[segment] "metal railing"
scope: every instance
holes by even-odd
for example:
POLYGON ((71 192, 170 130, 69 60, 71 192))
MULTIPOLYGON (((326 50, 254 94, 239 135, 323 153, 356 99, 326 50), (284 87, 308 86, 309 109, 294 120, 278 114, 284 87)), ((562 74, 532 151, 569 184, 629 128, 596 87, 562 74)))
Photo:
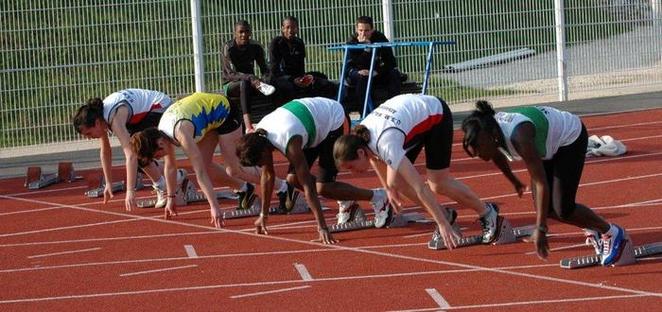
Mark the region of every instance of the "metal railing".
MULTIPOLYGON (((456 41, 456 45, 436 49, 427 93, 443 97, 452 105, 484 98, 496 103, 526 104, 611 95, 615 93, 662 91, 662 26, 659 0, 618 0, 465 1, 361 0, 314 1, 297 0, 199 1, 164 0, 128 1, 36 0, 1 1, 0 8, 0 65, 0 158, 24 154, 35 147, 77 149, 82 140, 70 125, 71 114, 90 97, 103 97, 117 90, 131 87, 157 89, 177 97, 199 90, 221 92, 221 46, 232 37, 233 23, 242 18, 253 25, 253 38, 267 47, 271 38, 279 34, 280 20, 287 15, 295 15, 300 21, 300 36, 307 45, 307 69, 323 72, 337 80, 343 54, 327 50, 330 45, 343 44, 353 31, 356 17, 367 14, 375 19, 375 28, 397 41, 456 41), (487 58, 522 49, 535 51, 525 57, 490 62, 468 69, 450 69, 442 66, 487 58)), ((425 50, 403 47, 395 51, 399 68, 413 80, 421 82, 425 71, 425 50)))

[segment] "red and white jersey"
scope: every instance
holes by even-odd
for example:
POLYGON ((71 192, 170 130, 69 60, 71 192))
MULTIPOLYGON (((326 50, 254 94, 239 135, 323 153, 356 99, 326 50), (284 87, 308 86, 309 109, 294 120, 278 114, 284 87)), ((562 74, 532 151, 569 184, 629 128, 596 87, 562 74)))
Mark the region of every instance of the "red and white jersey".
POLYGON ((169 96, 164 93, 157 91, 142 89, 125 89, 111 94, 103 100, 103 115, 106 122, 110 125, 117 109, 123 105, 127 107, 129 111, 127 125, 133 125, 140 123, 148 113, 152 112, 159 113, 163 113, 172 102, 169 96))
POLYGON ((361 122, 370 132, 370 141, 368 145, 371 151, 377 155, 389 166, 397 170, 403 158, 409 150, 421 142, 418 138, 443 120, 443 107, 441 101, 434 96, 410 94, 404 94, 393 97, 382 104, 372 112, 361 122))

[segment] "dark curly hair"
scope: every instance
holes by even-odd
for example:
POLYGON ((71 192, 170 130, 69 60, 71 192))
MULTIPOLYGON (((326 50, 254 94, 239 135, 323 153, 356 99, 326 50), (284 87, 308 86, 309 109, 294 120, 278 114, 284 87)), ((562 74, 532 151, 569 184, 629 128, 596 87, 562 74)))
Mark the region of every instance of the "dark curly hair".
POLYGON ((262 129, 256 129, 256 131, 245 135, 236 141, 236 155, 239 159, 242 166, 249 167, 257 166, 264 152, 271 144, 266 136, 267 134, 266 130, 262 129))

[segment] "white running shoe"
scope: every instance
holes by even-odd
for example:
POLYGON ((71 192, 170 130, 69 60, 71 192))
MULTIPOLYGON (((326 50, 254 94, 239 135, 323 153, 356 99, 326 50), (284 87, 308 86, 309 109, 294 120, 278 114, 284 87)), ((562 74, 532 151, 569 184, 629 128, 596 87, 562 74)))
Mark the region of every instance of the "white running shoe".
POLYGON ((622 228, 615 224, 611 224, 611 228, 609 233, 602 234, 602 250, 601 263, 603 266, 607 266, 613 264, 619 260, 626 243, 625 232, 622 228))
POLYGON ((585 241, 586 245, 592 246, 594 248, 596 255, 601 255, 602 251, 602 242, 600 238, 600 234, 596 231, 595 231, 588 229, 583 229, 584 231, 584 235, 586 239, 585 241))
POLYGON ((154 185, 153 188, 155 190, 153 190, 157 197, 156 202, 154 207, 157 208, 164 208, 167 202, 167 198, 165 192, 154 185))
POLYGON ((393 212, 387 195, 385 189, 375 189, 371 202, 375 214, 374 219, 375 227, 380 228, 384 227, 390 220, 392 217, 393 212))
POLYGON ((354 221, 358 214, 358 209, 361 209, 356 201, 350 200, 346 201, 337 201, 339 206, 339 212, 337 215, 337 224, 341 224, 346 223, 350 221, 354 221))
POLYGON ((258 84, 258 89, 263 95, 268 96, 274 93, 275 91, 275 87, 269 84, 263 83, 265 82, 260 82, 259 86, 258 84))
POLYGON ((498 224, 498 207, 493 203, 485 203, 485 207, 489 210, 487 214, 479 218, 482 230, 482 243, 487 244, 491 243, 497 238, 498 224))

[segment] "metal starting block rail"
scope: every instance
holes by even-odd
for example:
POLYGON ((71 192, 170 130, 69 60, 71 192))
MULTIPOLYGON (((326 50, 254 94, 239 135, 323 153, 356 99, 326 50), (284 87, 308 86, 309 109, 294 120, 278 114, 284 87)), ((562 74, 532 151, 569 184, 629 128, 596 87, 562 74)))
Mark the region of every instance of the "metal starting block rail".
MULTIPOLYGON (((339 224, 334 224, 329 227, 329 232, 333 233, 350 231, 366 229, 375 228, 374 220, 367 220, 362 209, 358 208, 359 213, 351 219, 351 221, 339 224)), ((404 227, 410 222, 415 222, 425 217, 421 214, 415 212, 411 213, 395 214, 386 226, 387 228, 404 227)))
MULTIPOLYGON (((526 226, 513 228, 508 220, 500 216, 499 215, 498 224, 499 230, 497 239, 492 244, 496 245, 512 243, 521 238, 530 236, 532 234, 534 227, 532 226, 526 226)), ((465 236, 457 240, 456 241, 456 247, 463 247, 482 244, 482 236, 478 235, 473 235, 469 236, 465 236)), ((446 249, 443 239, 438 235, 433 235, 433 238, 428 243, 428 248, 430 249, 437 250, 446 249)))
POLYGON ((24 186, 31 190, 39 189, 61 182, 66 182, 70 183, 77 180, 82 179, 82 177, 76 176, 71 162, 59 162, 58 165, 57 173, 49 174, 43 174, 41 168, 42 167, 28 167, 24 186))
MULTIPOLYGON (((102 197, 105 187, 105 180, 102 174, 98 179, 90 179, 88 182, 88 189, 84 195, 90 198, 95 198, 102 197)), ((113 182, 111 188, 113 193, 117 192, 126 191, 126 185, 125 181, 120 181, 118 182, 113 182)), ((135 190, 139 190, 144 188, 143 179, 142 173, 138 173, 136 177, 136 181, 135 190)))
MULTIPOLYGON (((659 254, 662 254, 662 242, 651 243, 633 247, 631 241, 628 236, 626 244, 619 260, 613 266, 620 266, 632 264, 636 262, 636 259, 644 258, 659 254)), ((562 259, 560 262, 560 267, 566 269, 576 269, 600 265, 601 261, 600 255, 593 255, 581 256, 572 258, 562 259)))
MULTIPOLYGON (((187 192, 185 200, 183 204, 185 205, 191 203, 198 202, 202 202, 207 200, 204 194, 200 191, 196 191, 192 192, 187 192)), ((140 200, 136 202, 137 207, 142 208, 154 208, 157 201, 156 197, 150 199, 140 200)), ((238 198, 236 194, 232 192, 228 191, 216 191, 216 199, 236 199, 238 198)))
MULTIPOLYGON (((270 207, 268 213, 271 214, 281 215, 286 214, 299 214, 306 213, 310 211, 310 209, 307 204, 303 195, 299 193, 290 211, 285 211, 276 207, 270 207)), ((225 211, 223 215, 225 219, 234 219, 241 218, 258 216, 261 211, 261 205, 257 204, 257 205, 254 204, 252 208, 248 209, 238 209, 230 211, 225 211)), ((330 209, 328 207, 322 207, 322 211, 330 209)))

